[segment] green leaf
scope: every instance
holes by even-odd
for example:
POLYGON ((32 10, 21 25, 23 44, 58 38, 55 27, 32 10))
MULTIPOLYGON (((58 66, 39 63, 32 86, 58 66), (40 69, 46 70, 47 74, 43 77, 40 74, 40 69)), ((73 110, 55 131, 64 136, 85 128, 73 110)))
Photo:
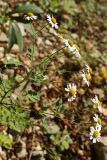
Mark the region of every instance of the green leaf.
POLYGON ((14 89, 12 89, 15 83, 14 78, 11 78, 6 80, 2 79, 2 83, 0 85, 0 102, 2 99, 2 102, 7 103, 11 103, 11 101, 10 97, 12 93, 12 90, 14 89))
POLYGON ((7 108, 5 107, 1 107, 0 110, 0 123, 4 125, 6 125, 12 129, 16 131, 21 132, 29 125, 31 125, 31 121, 29 119, 29 112, 24 110, 25 109, 23 109, 19 107, 15 107, 11 106, 7 108))
POLYGON ((12 137, 11 139, 7 134, 1 133, 0 134, 0 146, 2 146, 9 149, 9 147, 10 149, 13 143, 12 137))
POLYGON ((43 10, 38 6, 34 4, 26 4, 22 5, 18 5, 12 12, 13 13, 22 13, 27 14, 25 13, 31 12, 35 14, 38 14, 43 13, 43 10))
POLYGON ((69 142, 67 141, 63 141, 62 144, 62 150, 70 148, 69 147, 69 142))
POLYGON ((29 53, 28 51, 30 57, 31 57, 32 60, 35 60, 36 53, 35 55, 36 51, 36 48, 32 43, 29 49, 29 53))
POLYGON ((17 24, 18 23, 14 23, 10 22, 9 27, 8 33, 9 45, 9 49, 11 49, 14 44, 17 43, 20 49, 20 52, 24 51, 23 50, 24 45, 23 38, 23 37, 19 28, 17 24))
POLYGON ((71 15, 75 15, 75 13, 77 13, 79 11, 76 3, 74 2, 76 1, 67 0, 67 2, 66 4, 66 0, 63 0, 63 12, 65 12, 71 15))
POLYGON ((23 79, 24 79, 22 75, 18 74, 17 74, 15 78, 16 82, 20 83, 23 79))
POLYGON ((30 33, 31 36, 34 36, 35 34, 36 33, 34 28, 33 25, 28 23, 29 24, 23 24, 25 29, 26 29, 26 31, 30 33))
POLYGON ((23 38, 22 34, 17 24, 15 23, 13 23, 14 32, 16 37, 17 43, 20 49, 20 52, 24 51, 23 50, 24 45, 23 38))
POLYGON ((16 41, 16 38, 13 26, 14 25, 10 22, 9 24, 8 37, 9 49, 11 49, 13 45, 16 41))
POLYGON ((13 57, 9 57, 9 60, 8 57, 6 57, 4 61, 5 65, 9 65, 20 66, 21 64, 21 63, 17 58, 13 57))
POLYGON ((41 94, 40 93, 35 91, 29 90, 29 91, 25 93, 25 95, 28 101, 32 103, 33 102, 39 101, 40 99, 41 94))
POLYGON ((32 72, 32 74, 30 78, 29 78, 32 82, 33 83, 40 85, 42 83, 46 83, 46 80, 44 80, 44 75, 43 70, 39 70, 32 72))

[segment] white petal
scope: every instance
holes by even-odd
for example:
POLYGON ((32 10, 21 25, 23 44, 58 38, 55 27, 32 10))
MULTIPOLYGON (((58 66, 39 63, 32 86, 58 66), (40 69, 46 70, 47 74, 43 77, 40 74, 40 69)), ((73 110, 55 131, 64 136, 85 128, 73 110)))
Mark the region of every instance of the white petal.
POLYGON ((95 113, 93 118, 96 123, 98 120, 98 115, 96 114, 95 113))
POLYGON ((69 89, 67 88, 65 88, 65 91, 69 92, 69 89))
POLYGON ((101 131, 101 125, 97 123, 95 127, 97 129, 95 130, 101 131))
POLYGON ((75 50, 75 47, 73 47, 69 46, 69 50, 72 52, 76 51, 75 50))
POLYGON ((37 17, 38 16, 33 16, 33 20, 34 18, 36 21, 37 17))
POLYGON ((63 41, 68 48, 69 45, 68 40, 64 39, 63 40, 63 41))
POLYGON ((93 138, 93 143, 96 143, 96 138, 93 138))
POLYGON ((58 29, 58 23, 56 23, 55 26, 56 29, 58 29))
POLYGON ((68 99, 69 103, 70 102, 74 100, 75 98, 76 97, 71 97, 69 98, 68 99))
POLYGON ((77 51, 76 50, 75 56, 77 57, 81 57, 80 53, 77 51))
POLYGON ((51 19, 50 15, 47 15, 47 19, 51 19))
POLYGON ((96 94, 95 96, 95 100, 98 101, 98 98, 96 94))
POLYGON ((99 143, 101 141, 101 137, 98 137, 97 140, 99 143))
POLYGON ((97 122, 99 120, 95 117, 93 117, 94 121, 97 122))
POLYGON ((101 114, 102 112, 102 108, 99 104, 98 106, 98 109, 101 114))
POLYGON ((96 104, 96 99, 94 98, 90 99, 92 100, 92 102, 96 104))
POLYGON ((68 102, 71 102, 72 100, 72 98, 68 98, 68 102))
POLYGON ((90 127, 90 131, 92 134, 95 130, 94 127, 90 127))
POLYGON ((72 86, 70 83, 68 86, 71 90, 72 86))
POLYGON ((93 138, 92 134, 90 137, 90 140, 94 139, 93 138))

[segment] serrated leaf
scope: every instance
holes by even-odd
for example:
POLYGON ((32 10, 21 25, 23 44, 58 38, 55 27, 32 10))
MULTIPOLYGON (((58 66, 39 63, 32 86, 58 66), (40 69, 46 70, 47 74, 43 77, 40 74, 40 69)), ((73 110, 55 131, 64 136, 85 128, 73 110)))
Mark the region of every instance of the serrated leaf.
POLYGON ((20 49, 20 52, 24 51, 23 50, 24 45, 23 38, 22 34, 17 24, 15 23, 13 23, 14 32, 16 37, 17 43, 20 49))
POLYGON ((25 94, 27 99, 28 99, 29 102, 35 102, 40 100, 40 98, 41 94, 31 90, 30 90, 25 94))
POLYGON ((31 12, 35 14, 38 14, 43 13, 43 10, 38 6, 34 4, 26 4, 18 6, 11 12, 14 13, 25 13, 25 14, 29 12, 31 12))
POLYGON ((6 125, 10 128, 16 131, 21 132, 26 128, 24 127, 26 127, 31 124, 31 121, 29 119, 29 112, 24 110, 21 108, 15 106, 15 107, 12 106, 7 108, 5 107, 1 107, 0 110, 0 123, 4 125, 6 125))

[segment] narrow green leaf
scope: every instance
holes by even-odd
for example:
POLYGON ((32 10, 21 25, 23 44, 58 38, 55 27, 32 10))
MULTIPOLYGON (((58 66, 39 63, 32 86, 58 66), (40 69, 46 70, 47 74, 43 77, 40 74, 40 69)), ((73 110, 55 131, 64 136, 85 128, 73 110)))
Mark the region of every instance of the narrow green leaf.
POLYGON ((26 32, 28 32, 32 35, 30 36, 34 36, 35 32, 36 33, 34 28, 33 25, 28 23, 29 24, 23 24, 25 29, 28 31, 26 32))
POLYGON ((9 24, 8 37, 9 49, 11 49, 13 45, 16 41, 16 36, 15 35, 13 26, 11 22, 9 24))
POLYGON ((24 45, 23 38, 22 34, 17 24, 15 23, 13 23, 13 26, 16 38, 18 46, 19 46, 20 50, 21 53, 23 50, 24 45))
POLYGON ((11 12, 14 13, 25 13, 32 12, 36 14, 44 13, 43 12, 43 10, 38 6, 34 4, 23 4, 25 5, 20 5, 19 7, 19 5, 11 12))

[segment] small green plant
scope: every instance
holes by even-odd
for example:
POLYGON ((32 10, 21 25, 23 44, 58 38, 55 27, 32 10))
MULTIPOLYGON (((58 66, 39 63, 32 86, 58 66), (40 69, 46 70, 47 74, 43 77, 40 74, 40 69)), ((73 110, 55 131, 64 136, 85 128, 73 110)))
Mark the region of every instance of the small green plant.
POLYGON ((5 104, 4 106, 0 108, 0 123, 5 126, 9 127, 9 128, 14 130, 18 132, 23 132, 26 127, 30 125, 31 125, 31 121, 29 119, 29 112, 24 110, 25 109, 20 108, 16 106, 11 106, 11 105, 7 107, 5 107, 5 104))
POLYGON ((65 129, 63 131, 59 131, 59 132, 50 136, 50 138, 52 142, 55 146, 58 146, 61 150, 61 151, 69 149, 70 144, 72 144, 72 140, 69 135, 68 131, 65 129))
POLYGON ((8 149, 10 149, 12 147, 13 141, 13 140, 10 136, 3 132, 3 134, 1 131, 0 136, 0 146, 2 146, 8 149))
POLYGON ((57 148, 58 146, 61 151, 69 149, 70 144, 72 144, 73 143, 71 138, 66 128, 65 129, 61 131, 58 127, 57 125, 53 124, 54 125, 49 125, 47 121, 48 120, 43 119, 43 121, 42 125, 45 130, 47 133, 48 135, 49 133, 49 137, 50 139, 52 144, 54 144, 57 148))

